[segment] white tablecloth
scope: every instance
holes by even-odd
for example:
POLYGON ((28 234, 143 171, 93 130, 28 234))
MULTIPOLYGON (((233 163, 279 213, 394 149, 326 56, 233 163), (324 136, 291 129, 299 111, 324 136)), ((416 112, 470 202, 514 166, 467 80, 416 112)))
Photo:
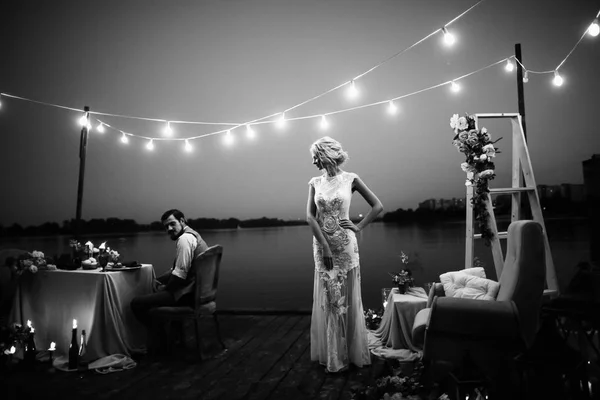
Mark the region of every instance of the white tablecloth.
POLYGON ((395 287, 390 293, 384 313, 379 328, 369 333, 369 344, 373 353, 384 357, 390 357, 408 360, 418 358, 421 350, 413 346, 412 341, 412 328, 416 314, 422 309, 426 307, 428 297, 424 289, 419 287, 410 288, 405 294, 400 294, 395 287))
POLYGON ((130 303, 133 297, 152 292, 152 285, 155 275, 152 265, 144 264, 140 269, 104 272, 98 270, 53 271, 41 270, 33 275, 23 275, 16 296, 9 321, 26 324, 29 319, 35 329, 36 346, 38 350, 47 350, 51 342, 56 342, 55 357, 67 355, 71 339, 73 318, 77 320, 78 332, 78 344, 81 340, 81 331, 85 329, 87 336, 87 359, 91 361, 113 354, 131 355, 132 352, 143 351, 146 343, 146 329, 135 318, 130 308, 130 303))

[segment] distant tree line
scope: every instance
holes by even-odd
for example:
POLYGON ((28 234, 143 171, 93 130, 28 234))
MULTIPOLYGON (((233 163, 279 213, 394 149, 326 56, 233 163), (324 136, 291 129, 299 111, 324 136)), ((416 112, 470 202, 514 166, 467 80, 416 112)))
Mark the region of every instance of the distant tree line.
MULTIPOLYGON (((138 224, 135 220, 131 219, 108 218, 102 219, 81 220, 80 234, 135 233, 140 232, 161 231, 165 229, 160 221, 155 221, 149 224, 138 224)), ((280 219, 263 217, 258 219, 241 220, 234 218, 224 219, 206 218, 188 219, 188 223, 192 228, 197 230, 218 229, 227 229, 305 225, 305 220, 294 220, 288 221, 280 219)), ((55 222, 47 222, 40 225, 24 227, 17 223, 7 227, 0 225, 0 237, 42 236, 65 235, 74 235, 76 219, 64 220, 61 225, 55 222)))
MULTIPOLYGON (((397 223, 430 222, 444 220, 464 220, 466 213, 465 208, 455 207, 450 207, 446 209, 432 209, 420 208, 415 210, 399 208, 395 211, 388 212, 374 222, 397 223)), ((207 218, 188 219, 188 223, 193 229, 200 230, 294 226, 307 224, 305 220, 286 220, 262 217, 264 218, 241 220, 234 218, 223 219, 207 218)), ((135 233, 141 232, 160 231, 164 229, 161 221, 155 221, 149 224, 139 224, 133 219, 108 218, 100 219, 82 220, 80 232, 84 234, 135 233)), ((0 225, 0 237, 74 235, 75 219, 63 221, 60 225, 55 222, 47 222, 37 226, 23 227, 17 223, 7 227, 0 225)), ((583 204, 573 203, 567 199, 559 198, 541 199, 544 217, 554 217, 587 216, 587 207, 583 204)), ((495 215, 501 215, 510 214, 511 196, 498 196, 495 201, 495 215)), ((358 218, 353 221, 358 222, 358 218)))

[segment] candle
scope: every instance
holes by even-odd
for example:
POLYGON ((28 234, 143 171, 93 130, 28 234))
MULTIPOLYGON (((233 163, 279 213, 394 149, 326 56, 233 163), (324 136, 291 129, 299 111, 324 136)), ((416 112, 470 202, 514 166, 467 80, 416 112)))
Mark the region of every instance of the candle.
POLYGON ((49 351, 54 351, 56 350, 55 343, 56 342, 51 342, 50 346, 49 351))
POLYGON ((32 328, 32 322, 29 320, 27 320, 27 327, 32 328))
POLYGON ((99 250, 103 251, 104 249, 105 251, 106 246, 106 242, 104 242, 99 246, 99 250))
POLYGON ((9 349, 9 354, 11 354, 11 355, 15 353, 16 351, 16 350, 15 346, 11 346, 10 351, 9 349))
POLYGON ((75 319, 73 319, 73 329, 77 329, 77 320, 75 319))

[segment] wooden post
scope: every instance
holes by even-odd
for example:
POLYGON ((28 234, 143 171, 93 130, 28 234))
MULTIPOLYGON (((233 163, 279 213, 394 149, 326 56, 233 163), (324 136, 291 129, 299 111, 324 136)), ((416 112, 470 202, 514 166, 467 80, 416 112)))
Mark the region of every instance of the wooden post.
MULTIPOLYGON (((521 117, 521 122, 525 143, 527 143, 527 134, 525 116, 524 87, 523 76, 521 46, 518 42, 515 46, 515 57, 518 61, 516 66, 517 70, 517 83, 518 105, 518 110, 521 117)), ((531 217, 529 210, 526 205, 526 201, 522 198, 520 193, 515 193, 512 197, 512 218, 520 219, 525 218, 530 219, 531 217), (515 204, 517 201, 520 205, 515 214, 515 204)), ((513 142, 513 160, 517 169, 520 169, 519 165, 520 161, 518 157, 515 158, 516 147, 513 142)), ((524 181, 522 173, 518 173, 517 183, 513 178, 513 184, 517 184, 519 187, 522 186, 524 181)))
POLYGON ((522 60, 521 46, 518 42, 515 46, 515 56, 518 61, 516 64, 517 70, 517 82, 518 104, 518 110, 521 117, 521 122, 523 129, 525 139, 527 140, 527 134, 525 118, 525 105, 524 101, 523 78, 523 72, 521 64, 522 60))
POLYGON ((88 135, 89 113, 89 107, 85 105, 84 110, 86 113, 87 123, 83 125, 81 130, 80 147, 79 155, 80 161, 77 198, 77 202, 75 226, 75 237, 78 241, 81 233, 81 221, 82 205, 84 185, 85 167, 87 147, 88 135))

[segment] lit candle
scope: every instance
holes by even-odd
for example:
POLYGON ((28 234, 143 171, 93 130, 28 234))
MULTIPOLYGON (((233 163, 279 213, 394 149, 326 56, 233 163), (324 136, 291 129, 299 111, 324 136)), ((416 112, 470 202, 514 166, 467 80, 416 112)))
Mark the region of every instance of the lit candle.
POLYGON ((53 353, 56 349, 55 344, 55 342, 51 342, 50 347, 48 350, 49 359, 50 367, 53 367, 53 353))
POLYGON ((10 351, 9 349, 9 354, 11 354, 11 355, 15 353, 16 351, 16 350, 15 346, 11 346, 10 351))
POLYGON ((50 346, 49 351, 54 351, 56 350, 55 343, 56 342, 51 342, 50 346))
POLYGON ((73 319, 73 329, 77 329, 77 320, 75 319, 73 319))
POLYGON ((32 323, 29 319, 27 322, 27 327, 32 328, 32 323))
POLYGON ((387 301, 384 301, 383 304, 384 309, 385 309, 387 305, 387 301))

